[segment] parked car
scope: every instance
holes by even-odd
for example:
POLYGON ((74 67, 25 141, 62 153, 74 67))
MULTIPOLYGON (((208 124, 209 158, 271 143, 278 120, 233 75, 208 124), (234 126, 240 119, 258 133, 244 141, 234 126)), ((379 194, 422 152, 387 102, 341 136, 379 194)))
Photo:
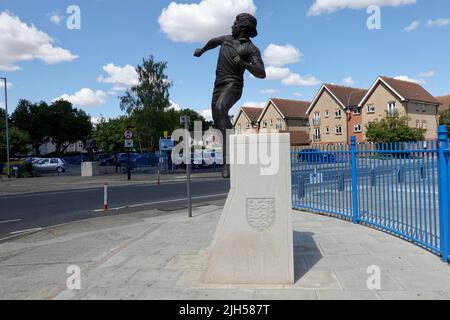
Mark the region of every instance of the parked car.
POLYGON ((158 165, 160 160, 160 156, 154 153, 145 153, 143 154, 136 156, 138 157, 133 158, 133 162, 134 166, 156 166, 158 165))
POLYGON ((336 163, 336 154, 328 152, 325 152, 318 149, 303 149, 298 155, 298 157, 299 161, 303 162, 314 163, 336 163))
POLYGON ((36 171, 41 172, 53 172, 64 173, 66 170, 66 166, 67 166, 66 162, 62 159, 58 158, 49 158, 47 159, 41 159, 36 162, 33 163, 33 167, 36 171))

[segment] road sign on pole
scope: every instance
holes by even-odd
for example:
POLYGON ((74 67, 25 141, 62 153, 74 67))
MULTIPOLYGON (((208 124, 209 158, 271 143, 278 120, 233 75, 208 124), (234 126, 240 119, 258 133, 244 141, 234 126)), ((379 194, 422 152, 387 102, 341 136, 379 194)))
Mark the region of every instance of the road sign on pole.
MULTIPOLYGON (((184 158, 189 162, 187 164, 186 162, 187 178, 187 188, 188 208, 188 214, 189 218, 192 218, 192 206, 191 185, 191 156, 189 155, 184 158)), ((187 141, 191 140, 190 139, 189 128, 190 118, 187 116, 182 116, 184 117, 180 117, 180 124, 185 126, 185 135, 184 140, 185 146, 184 151, 185 153, 189 153, 191 152, 189 143, 187 141)))
POLYGON ((132 139, 133 137, 133 133, 132 131, 128 129, 128 131, 127 129, 124 133, 124 138, 128 140, 132 139))
POLYGON ((125 148, 134 148, 134 140, 132 139, 125 139, 125 148))

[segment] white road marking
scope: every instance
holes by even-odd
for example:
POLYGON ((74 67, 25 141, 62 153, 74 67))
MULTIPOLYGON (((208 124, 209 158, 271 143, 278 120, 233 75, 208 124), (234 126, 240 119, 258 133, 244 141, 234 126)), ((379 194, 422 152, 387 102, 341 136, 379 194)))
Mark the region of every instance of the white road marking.
MULTIPOLYGON (((152 202, 139 204, 121 207, 113 208, 108 209, 111 210, 120 210, 128 208, 135 208, 139 207, 152 205, 157 204, 171 203, 176 202, 187 201, 187 198, 182 198, 180 199, 176 199, 161 201, 152 202)), ((225 194, 220 194, 205 196, 193 197, 192 200, 198 200, 210 198, 226 196, 229 193, 223 193, 225 194)), ((94 210, 94 212, 102 212, 106 210, 101 209, 97 209, 99 210, 94 210)))
POLYGON ((11 231, 10 235, 14 235, 33 232, 40 231, 44 230, 42 229, 44 228, 33 228, 35 229, 30 229, 18 231, 12 232, 11 231))
POLYGON ((0 224, 3 224, 17 222, 22 221, 22 219, 16 219, 12 220, 0 221, 0 224))

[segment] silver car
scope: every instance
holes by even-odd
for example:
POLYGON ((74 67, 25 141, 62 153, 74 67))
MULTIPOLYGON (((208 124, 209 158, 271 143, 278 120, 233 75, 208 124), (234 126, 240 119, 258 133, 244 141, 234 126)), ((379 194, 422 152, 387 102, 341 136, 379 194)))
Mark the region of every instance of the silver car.
POLYGON ((33 167, 36 171, 43 172, 53 172, 64 173, 66 170, 66 164, 64 160, 57 158, 50 158, 48 159, 41 159, 35 163, 34 162, 33 167))

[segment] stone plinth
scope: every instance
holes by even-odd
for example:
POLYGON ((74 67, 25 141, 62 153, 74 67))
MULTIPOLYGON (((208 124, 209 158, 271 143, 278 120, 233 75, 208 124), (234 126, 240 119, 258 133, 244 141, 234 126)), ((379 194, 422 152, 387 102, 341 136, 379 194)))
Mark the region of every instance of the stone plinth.
POLYGON ((223 211, 209 255, 208 262, 208 267, 203 279, 204 283, 231 284, 294 284, 293 240, 291 186, 290 139, 289 134, 271 134, 264 137, 260 135, 230 135, 231 183, 231 189, 223 211), (261 163, 267 164, 267 155, 271 155, 273 168, 261 163))

